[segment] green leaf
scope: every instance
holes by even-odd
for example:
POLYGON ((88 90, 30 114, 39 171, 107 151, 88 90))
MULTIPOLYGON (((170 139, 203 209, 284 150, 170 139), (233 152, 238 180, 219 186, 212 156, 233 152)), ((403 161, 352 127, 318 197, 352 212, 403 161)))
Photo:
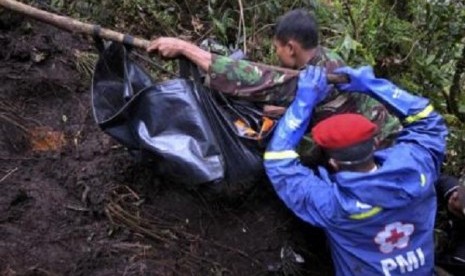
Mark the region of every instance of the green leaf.
POLYGON ((227 34, 226 33, 226 29, 224 24, 217 19, 215 18, 213 18, 213 20, 215 27, 219 30, 220 34, 223 38, 226 38, 227 34))
POLYGON ((429 55, 425 61, 425 65, 427 66, 431 64, 434 60, 436 56, 434 55, 429 55))
POLYGON ((360 47, 361 45, 360 43, 353 39, 352 38, 349 34, 346 34, 343 42, 342 45, 343 48, 349 50, 357 50, 357 47, 360 47))
POLYGON ((208 13, 211 17, 212 16, 214 15, 214 11, 209 2, 208 6, 207 10, 208 8, 208 13))

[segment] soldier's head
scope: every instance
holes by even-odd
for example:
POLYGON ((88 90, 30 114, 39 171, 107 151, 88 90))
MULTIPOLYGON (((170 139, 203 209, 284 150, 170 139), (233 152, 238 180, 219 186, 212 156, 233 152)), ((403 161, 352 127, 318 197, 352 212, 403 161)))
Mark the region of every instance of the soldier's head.
POLYGON ((312 129, 312 134, 314 142, 323 149, 329 160, 329 165, 336 171, 344 170, 349 171, 370 171, 375 165, 373 155, 374 150, 376 145, 376 141, 374 137, 378 129, 376 125, 362 115, 356 114, 340 114, 328 118, 320 122, 312 129))
POLYGON ((274 39, 274 45, 276 49, 276 53, 283 66, 297 69, 304 66, 313 56, 312 55, 318 45, 318 25, 313 15, 304 9, 297 9, 288 12, 279 18, 275 26, 274 39))

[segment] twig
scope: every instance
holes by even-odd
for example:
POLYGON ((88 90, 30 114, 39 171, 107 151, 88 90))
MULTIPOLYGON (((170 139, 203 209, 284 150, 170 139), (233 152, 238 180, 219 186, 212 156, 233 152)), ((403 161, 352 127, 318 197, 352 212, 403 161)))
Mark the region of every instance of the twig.
POLYGON ((85 188, 81 196, 81 202, 86 203, 87 201, 88 195, 91 189, 90 188, 88 185, 85 185, 85 188))
POLYGON ((141 249, 144 250, 151 250, 152 248, 152 246, 148 245, 144 245, 139 243, 135 243, 119 242, 121 243, 111 244, 111 247, 118 249, 125 250, 141 249))
POLYGON ((140 196, 129 187, 130 186, 124 185, 123 187, 129 191, 134 197, 135 198, 138 200, 140 200, 140 196))
POLYGON ((383 28, 387 20, 394 9, 395 8, 397 4, 397 0, 395 0, 389 11, 388 11, 383 19, 380 24, 378 28, 381 29, 383 28))
MULTIPOLYGON (((188 243, 199 242, 205 244, 209 244, 214 246, 231 252, 239 255, 249 260, 257 265, 263 265, 260 261, 252 257, 242 250, 225 245, 216 241, 208 240, 178 228, 175 223, 171 224, 166 222, 156 222, 162 220, 156 217, 148 219, 140 217, 139 215, 134 215, 131 211, 125 210, 123 206, 113 201, 115 200, 111 200, 106 206, 105 211, 111 222, 115 224, 123 225, 135 232, 167 245, 171 245, 176 242, 177 244, 186 242, 188 243)), ((177 249, 169 247, 172 250, 177 250, 181 252, 192 259, 186 261, 191 262, 191 261, 199 263, 204 262, 217 266, 221 265, 213 260, 199 256, 190 250, 182 247, 177 249)), ((123 186, 124 190, 128 191, 129 189, 130 194, 126 194, 135 199, 141 198, 127 186, 123 186)), ((116 199, 119 203, 122 198, 120 197, 116 199)), ((113 192, 117 195, 117 191, 113 192)))
POLYGON ((240 10, 240 22, 242 25, 244 39, 243 37, 243 49, 245 56, 247 53, 247 37, 246 26, 244 16, 244 12, 242 0, 238 0, 238 2, 240 10))
MULTIPOLYGON (((184 0, 185 5, 188 11, 190 16, 192 17, 194 14, 191 8, 190 9, 190 5, 187 0, 184 0)), ((178 5, 179 11, 182 12, 181 8, 177 3, 176 1, 172 1, 177 5, 178 5)))
POLYGON ((358 35, 357 26, 354 19, 352 12, 352 11, 348 2, 348 0, 343 0, 345 1, 342 1, 343 6, 346 11, 350 21, 353 28, 353 33, 355 40, 358 40, 358 35))
POLYGON ((211 241, 203 240, 205 241, 220 248, 222 248, 231 252, 239 254, 239 255, 248 259, 254 263, 258 265, 262 265, 262 263, 258 260, 254 258, 253 258, 243 251, 239 249, 235 248, 219 243, 215 241, 211 241))
POLYGON ((65 206, 65 208, 73 211, 82 212, 86 212, 90 211, 89 209, 85 207, 72 205, 69 204, 65 206))
MULTIPOLYGON (((133 230, 138 231, 143 234, 157 241, 162 242, 168 245, 173 243, 173 236, 170 236, 171 240, 167 238, 162 236, 167 234, 162 233, 162 235, 154 232, 149 229, 150 225, 144 226, 144 223, 135 218, 130 214, 124 210, 121 206, 109 203, 107 206, 107 214, 113 215, 124 225, 132 227, 133 230)), ((218 262, 196 255, 188 250, 183 248, 179 248, 178 250, 188 256, 192 258, 192 260, 199 262, 204 262, 209 263, 216 266, 221 266, 218 262)), ((167 247, 168 250, 177 250, 172 248, 167 247)))
POLYGON ((246 11, 254 9, 259 8, 259 7, 267 4, 268 0, 264 0, 266 1, 262 1, 262 2, 255 5, 250 6, 250 5, 247 7, 243 9, 246 11))
POLYGON ((274 24, 266 24, 258 29, 258 30, 255 31, 254 35, 256 35, 262 32, 266 29, 274 26, 276 24, 272 23, 274 24))
POLYGON ((207 31, 194 41, 197 43, 201 42, 204 38, 205 40, 205 37, 209 36, 213 30, 213 28, 209 28, 207 31))
MULTIPOLYGON (((388 19, 392 12, 395 8, 397 5, 397 0, 395 0, 389 11, 387 12, 381 21, 379 27, 377 29, 374 40, 375 41, 377 40, 379 35, 384 29, 384 27, 388 19)), ((366 22, 365 20, 364 22, 366 22)))
POLYGON ((412 45, 411 49, 410 49, 408 54, 402 59, 397 63, 400 64, 401 64, 407 60, 413 52, 413 51, 415 47, 419 42, 419 40, 416 40, 412 45))
POLYGON ((0 179, 0 183, 1 183, 5 180, 11 175, 19 169, 17 168, 13 168, 15 169, 10 170, 5 176, 0 179))
POLYGON ((143 55, 135 51, 133 51, 130 53, 144 61, 149 63, 154 66, 159 70, 160 70, 165 73, 166 73, 172 77, 179 77, 179 75, 167 69, 166 69, 161 65, 157 63, 143 55))
POLYGON ((131 215, 121 208, 121 206, 113 204, 108 204, 106 208, 108 209, 108 213, 109 213, 112 219, 110 220, 114 221, 114 217, 115 218, 120 221, 124 225, 129 226, 154 239, 160 242, 165 242, 163 243, 169 244, 171 241, 151 231, 140 225, 140 221, 136 218, 131 215))
POLYGON ((242 31, 242 18, 240 17, 239 21, 239 25, 237 29, 236 42, 235 46, 236 48, 239 47, 240 40, 242 31))
POLYGON ((19 123, 17 122, 5 115, 0 113, 0 120, 2 120, 6 121, 19 128, 26 133, 28 133, 28 129, 19 123))

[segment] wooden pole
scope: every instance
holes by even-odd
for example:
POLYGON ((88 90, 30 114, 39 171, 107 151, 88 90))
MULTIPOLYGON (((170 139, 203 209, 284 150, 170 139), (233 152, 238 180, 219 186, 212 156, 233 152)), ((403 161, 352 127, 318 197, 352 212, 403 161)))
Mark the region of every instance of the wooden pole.
POLYGON ((47 23, 72 33, 81 33, 100 37, 104 39, 127 44, 136 47, 145 49, 148 45, 150 41, 107 29, 94 24, 90 24, 79 21, 69 17, 53 14, 13 0, 0 0, 0 5, 7 9, 29 16, 39 21, 47 23))
MULTIPOLYGON (((72 33, 80 33, 100 37, 104 39, 121 43, 143 49, 145 50, 149 45, 150 41, 104 28, 94 24, 85 23, 69 17, 58 15, 38 9, 34 7, 12 0, 0 0, 0 5, 7 9, 26 15, 37 20, 57 27, 72 33)), ((327 74, 328 82, 335 84, 340 83, 347 83, 348 79, 346 75, 327 74)), ((296 75, 298 75, 298 71, 288 69, 284 68, 265 65, 279 71, 291 72, 296 75)))

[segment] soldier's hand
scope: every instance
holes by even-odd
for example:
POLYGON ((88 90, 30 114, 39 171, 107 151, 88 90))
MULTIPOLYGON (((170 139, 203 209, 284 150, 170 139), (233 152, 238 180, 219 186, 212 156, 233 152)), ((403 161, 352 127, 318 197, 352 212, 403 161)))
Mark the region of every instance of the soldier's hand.
POLYGON ((155 53, 159 54, 162 58, 174 58, 178 57, 183 53, 183 49, 185 49, 185 45, 189 43, 178 38, 168 37, 160 37, 150 42, 150 43, 146 50, 150 53, 155 53))
POLYGON ((326 70, 326 74, 331 74, 338 68, 340 68, 344 66, 344 63, 340 60, 329 60, 324 63, 324 66, 326 70))
POLYGON ((268 146, 267 151, 280 151, 294 149, 298 144, 307 130, 314 107, 323 97, 328 85, 326 78, 326 73, 324 68, 316 66, 307 66, 304 70, 300 71, 295 98, 279 122, 274 132, 273 137, 268 146))
POLYGON ((357 68, 352 68, 347 66, 345 67, 338 68, 334 70, 334 73, 339 74, 346 74, 349 78, 350 82, 346 84, 338 84, 337 87, 340 90, 348 92, 362 92, 366 93, 370 92, 369 87, 371 83, 376 82, 376 78, 374 74, 372 66, 365 66, 357 68))
POLYGON ((296 98, 304 101, 305 102, 314 102, 318 103, 322 101, 327 96, 328 92, 328 83, 326 77, 326 69, 316 66, 308 66, 306 69, 300 72, 297 87, 296 98))

